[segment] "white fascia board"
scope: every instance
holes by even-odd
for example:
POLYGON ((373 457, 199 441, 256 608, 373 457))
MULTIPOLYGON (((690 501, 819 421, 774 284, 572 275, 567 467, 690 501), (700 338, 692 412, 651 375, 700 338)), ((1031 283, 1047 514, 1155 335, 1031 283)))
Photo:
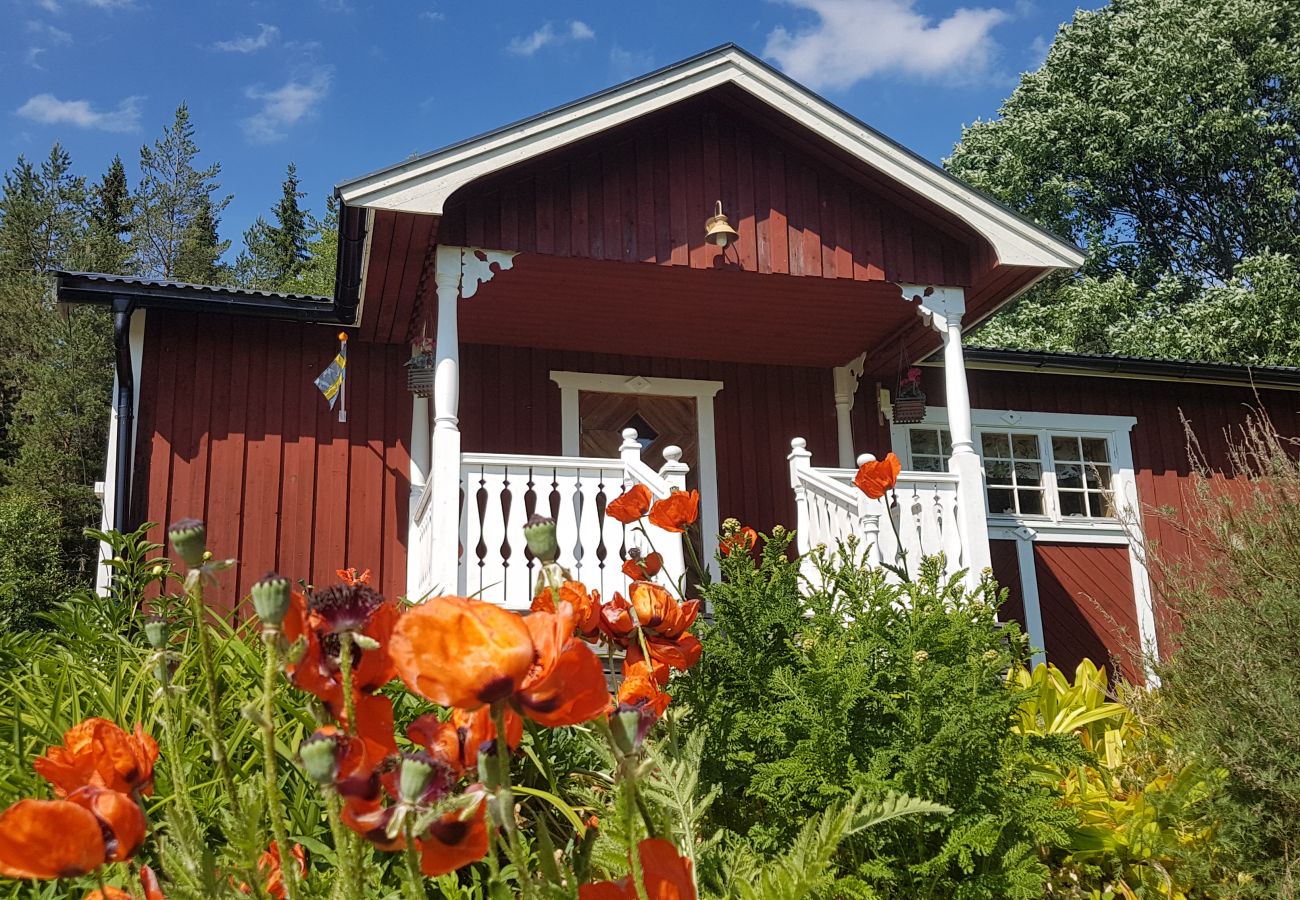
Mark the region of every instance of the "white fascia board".
POLYGON ((339 185, 339 194, 346 205, 439 215, 453 192, 476 179, 554 150, 726 84, 735 84, 774 110, 819 135, 907 189, 925 197, 962 220, 991 243, 1000 265, 1074 269, 1083 263, 1083 253, 888 140, 829 103, 734 48, 725 48, 519 124, 339 185))

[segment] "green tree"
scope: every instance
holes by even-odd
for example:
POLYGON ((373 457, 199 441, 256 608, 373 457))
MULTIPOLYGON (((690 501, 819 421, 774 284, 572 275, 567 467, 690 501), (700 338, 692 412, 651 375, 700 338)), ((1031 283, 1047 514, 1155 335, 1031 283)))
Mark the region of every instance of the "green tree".
POLYGON ((326 215, 317 223, 315 235, 307 244, 307 258, 296 290, 302 293, 319 296, 333 296, 335 291, 336 271, 338 254, 339 225, 337 200, 331 195, 326 199, 326 215))
POLYGON ((44 274, 81 255, 85 229, 86 187, 83 179, 72 174, 70 156, 57 142, 45 160, 37 167, 20 156, 13 170, 5 175, 0 206, 0 273, 44 274))
POLYGON ((90 267, 93 271, 126 275, 130 264, 131 198, 126 173, 120 156, 115 156, 109 168, 91 192, 90 203, 90 267))
POLYGON ((197 169, 198 150, 187 106, 183 104, 177 108, 173 121, 151 147, 143 146, 140 151, 141 179, 134 198, 133 245, 136 269, 140 274, 175 280, 200 275, 195 280, 209 280, 207 276, 215 273, 217 260, 229 245, 217 236, 220 214, 229 203, 230 197, 213 199, 219 188, 220 163, 197 169))
MULTIPOLYGON (((1010 316, 996 321, 978 338, 986 343, 1122 353, 1132 344, 1112 337, 1155 324, 1213 287, 1232 284, 1249 290, 1252 276, 1242 263, 1269 254, 1296 255, 1300 244, 1300 6, 1268 0, 1115 0, 1098 11, 1081 11, 1059 33, 1041 69, 1025 75, 996 118, 969 126, 947 164, 953 173, 1086 246, 1088 259, 1080 276, 1056 279, 1025 296, 1010 316)), ((1223 348, 1197 341, 1177 348, 1187 356, 1222 358, 1223 348)), ((1216 319, 1214 328, 1235 327, 1236 319, 1216 319)), ((1205 310, 1228 308, 1212 300, 1205 310)))
POLYGON ((282 187, 282 195, 272 211, 274 223, 269 223, 260 216, 244 235, 245 250, 235 264, 236 271, 240 284, 261 289, 296 292, 301 290, 299 283, 310 257, 310 245, 315 229, 310 216, 300 205, 299 201, 307 196, 300 188, 295 164, 289 163, 282 187))

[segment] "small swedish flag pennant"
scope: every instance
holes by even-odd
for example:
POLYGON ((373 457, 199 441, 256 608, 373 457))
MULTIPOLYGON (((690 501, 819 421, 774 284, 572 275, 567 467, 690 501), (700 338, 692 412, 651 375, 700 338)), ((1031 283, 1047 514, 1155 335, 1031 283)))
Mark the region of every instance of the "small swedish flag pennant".
POLYGON ((346 402, 347 332, 340 332, 338 336, 340 343, 338 352, 334 359, 314 382, 325 397, 332 411, 339 402, 339 422, 347 422, 346 402))

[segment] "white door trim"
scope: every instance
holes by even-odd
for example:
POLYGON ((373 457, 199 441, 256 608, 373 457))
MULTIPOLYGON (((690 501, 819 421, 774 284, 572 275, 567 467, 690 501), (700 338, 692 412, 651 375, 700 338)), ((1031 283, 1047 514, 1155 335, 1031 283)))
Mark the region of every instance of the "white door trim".
MULTIPOLYGON (((701 516, 705 562, 710 567, 717 550, 717 531, 720 526, 717 486, 717 471, 714 397, 725 385, 720 381, 672 378, 635 375, 631 376, 551 370, 549 378, 559 386, 561 394, 562 452, 566 456, 579 456, 580 437, 579 392, 584 391, 693 398, 696 402, 699 455, 699 480, 701 500, 701 516)), ((660 465, 654 461, 646 462, 657 471, 660 465)))

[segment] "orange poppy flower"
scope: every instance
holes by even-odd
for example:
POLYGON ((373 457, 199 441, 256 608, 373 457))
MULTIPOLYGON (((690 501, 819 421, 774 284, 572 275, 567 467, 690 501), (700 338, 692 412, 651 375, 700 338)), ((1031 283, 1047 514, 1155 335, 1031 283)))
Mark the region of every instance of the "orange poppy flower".
POLYGON ((435 821, 423 836, 417 838, 420 854, 420 865, 422 873, 428 877, 436 877, 453 871, 484 858, 488 851, 488 834, 485 818, 485 803, 480 802, 468 819, 462 819, 462 813, 452 812, 435 821))
POLYGON ((674 490, 669 496, 656 502, 651 509, 649 515, 650 523, 664 530, 672 532, 684 532, 698 517, 700 495, 697 490, 686 491, 674 490))
POLYGON ((134 900, 133 895, 128 892, 116 887, 109 885, 102 890, 97 888, 92 890, 85 895, 83 900, 134 900))
POLYGON ((617 700, 619 704, 634 707, 641 707, 653 711, 655 719, 662 717, 672 698, 661 690, 651 666, 642 660, 630 666, 625 666, 623 680, 617 692, 617 700))
POLYGON ((16 802, 0 814, 0 875, 11 878, 46 880, 79 876, 88 873, 104 863, 107 853, 104 835, 97 817, 81 804, 63 800, 43 800, 26 799, 16 802))
POLYGON ((860 467, 854 479, 854 484, 871 499, 878 499, 895 486, 901 469, 901 464, 895 453, 891 452, 882 460, 872 460, 865 463, 860 467))
POLYGON ((724 556, 730 556, 734 554, 747 554, 757 543, 758 535, 754 528, 744 526, 734 533, 724 538, 721 542, 720 548, 724 556))
POLYGON ((67 800, 88 810, 98 822, 101 828, 106 862, 120 862, 130 859, 141 848, 146 836, 147 824, 140 806, 134 798, 115 790, 88 786, 79 789, 68 796, 67 800))
POLYGON ((606 504, 606 514, 626 525, 632 524, 644 516, 651 507, 652 495, 648 488, 643 484, 638 483, 626 490, 622 495, 606 504))
POLYGON ((663 556, 656 551, 641 557, 637 548, 633 548, 629 553, 628 559, 623 563, 622 572, 632 581, 653 579, 662 570, 663 556))
POLYGON ((640 642, 636 634, 638 622, 653 660, 683 671, 697 663, 703 649, 698 639, 686 631, 694 622, 698 614, 699 600, 680 603, 663 587, 649 582, 634 582, 629 591, 631 603, 619 594, 601 608, 602 629, 611 642, 630 652, 640 652, 640 642))
MULTIPOLYGON (((407 735, 412 742, 425 747, 434 758, 443 762, 457 774, 476 771, 479 751, 482 745, 496 739, 497 734, 489 706, 482 706, 470 713, 456 708, 445 722, 432 713, 419 716, 408 726, 407 735)), ((512 710, 505 711, 507 745, 512 749, 517 748, 522 740, 523 720, 512 710)))
POLYGON ((33 759, 33 768, 53 786, 57 796, 63 797, 83 786, 90 785, 128 793, 150 794, 152 787, 154 763, 158 757, 158 743, 137 725, 134 734, 129 734, 112 722, 101 718, 89 718, 63 733, 63 746, 50 747, 44 756, 33 759))
MULTIPOLYGON (((657 837, 640 841, 638 848, 646 893, 650 900, 696 900, 690 860, 678 854, 676 847, 669 841, 657 837)), ((618 881, 596 882, 580 885, 579 900, 635 900, 639 895, 632 876, 628 875, 618 881)))
MULTIPOLYGON (((257 871, 265 876, 265 891, 276 900, 283 900, 286 894, 284 884, 282 865, 278 843, 273 840, 266 851, 261 854, 257 861, 257 871)), ((292 855, 296 859, 300 879, 305 878, 307 874, 306 852, 300 844, 293 844, 292 855)), ((239 884, 240 893, 251 894, 253 890, 246 884, 239 884)))
POLYGON ((156 875, 150 866, 146 865, 141 867, 140 878, 143 891, 145 896, 145 900, 166 900, 156 875))
POLYGON ((437 704, 471 710, 507 699, 529 717, 548 727, 581 723, 599 715, 609 699, 599 661, 587 646, 573 639, 574 615, 571 605, 562 601, 558 613, 535 612, 526 619, 492 604, 461 597, 438 597, 405 614, 392 634, 392 655, 400 675, 411 689, 437 704))
POLYGON ((622 674, 628 678, 642 666, 647 667, 647 674, 651 675, 657 684, 661 687, 666 687, 670 679, 670 667, 662 661, 652 658, 647 662, 639 645, 629 647, 622 663, 622 674))
MULTIPOLYGON (((575 633, 584 640, 595 642, 600 638, 599 623, 600 601, 599 592, 589 591, 583 583, 575 581, 565 581, 561 586, 559 592, 559 601, 570 603, 574 612, 575 633)), ((553 613, 557 611, 557 605, 552 587, 545 587, 532 600, 530 608, 532 612, 546 612, 553 613)))

